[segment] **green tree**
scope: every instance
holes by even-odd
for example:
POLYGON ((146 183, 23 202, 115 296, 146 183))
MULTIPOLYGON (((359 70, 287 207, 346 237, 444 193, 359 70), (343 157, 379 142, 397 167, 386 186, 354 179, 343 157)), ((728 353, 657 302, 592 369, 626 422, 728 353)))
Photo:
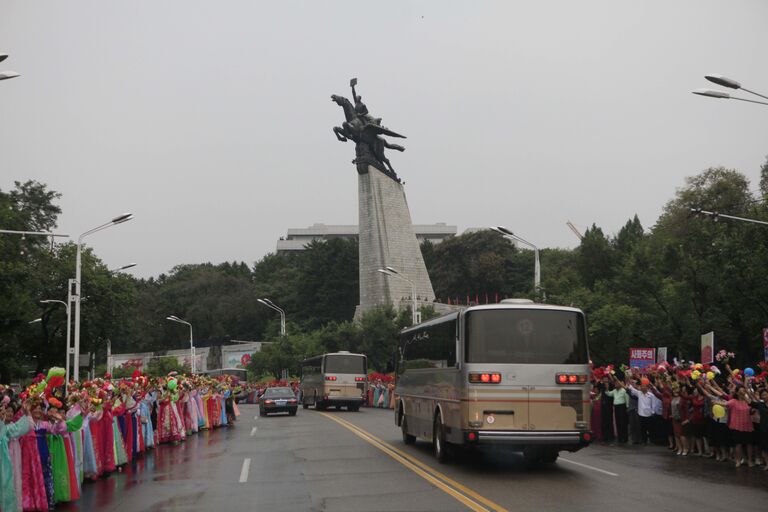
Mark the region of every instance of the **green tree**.
MULTIPOLYGON (((27 323, 41 314, 38 303, 40 286, 47 282, 47 269, 44 263, 49 249, 48 239, 37 236, 22 237, 14 234, 0 234, 0 382, 6 382, 39 368, 38 356, 43 354, 29 350, 29 342, 35 339, 36 330, 27 323)), ((56 226, 57 217, 61 210, 55 203, 61 194, 47 189, 46 185, 33 181, 15 182, 14 188, 7 192, 0 190, 0 228, 19 231, 52 231, 56 226)))
POLYGON ((591 228, 587 229, 577 251, 577 259, 576 264, 585 286, 590 289, 595 289, 596 282, 612 278, 615 257, 613 248, 609 240, 604 234, 602 229, 593 224, 591 228))
POLYGON ((174 356, 165 356, 152 359, 147 366, 146 373, 148 376, 155 377, 162 377, 166 376, 171 372, 186 373, 190 373, 191 369, 190 367, 179 362, 178 358, 174 356))

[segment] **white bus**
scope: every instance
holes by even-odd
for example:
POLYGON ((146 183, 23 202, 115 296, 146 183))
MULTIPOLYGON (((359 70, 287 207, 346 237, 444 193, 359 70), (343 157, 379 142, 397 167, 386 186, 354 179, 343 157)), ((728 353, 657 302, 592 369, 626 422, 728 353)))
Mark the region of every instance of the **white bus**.
POLYGON ((317 410, 322 410, 328 407, 345 407, 351 411, 358 411, 367 395, 367 357, 362 354, 356 354, 344 351, 333 353, 328 353, 308 359, 302 362, 302 373, 300 385, 302 406, 306 409, 313 404, 317 410))
POLYGON ((583 312, 575 308, 535 304, 531 301, 512 299, 493 305, 475 306, 431 320, 403 330, 401 334, 397 370, 395 422, 401 429, 404 442, 411 445, 418 437, 431 442, 437 459, 442 462, 447 459, 446 444, 459 445, 500 444, 522 452, 528 462, 554 462, 561 450, 576 451, 590 444, 592 435, 590 429, 589 363, 586 324, 583 312))

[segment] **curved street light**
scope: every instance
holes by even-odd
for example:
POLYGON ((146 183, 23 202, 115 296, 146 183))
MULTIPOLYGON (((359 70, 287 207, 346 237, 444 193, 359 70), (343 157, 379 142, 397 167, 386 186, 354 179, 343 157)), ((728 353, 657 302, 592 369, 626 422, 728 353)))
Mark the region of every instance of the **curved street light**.
POLYGON ((123 266, 113 269, 109 270, 110 273, 117 273, 134 267, 137 266, 137 263, 130 263, 123 266))
MULTIPOLYGON (((705 76, 705 79, 711 82, 724 87, 736 90, 741 90, 767 100, 768 96, 756 92, 745 88, 737 81, 719 74, 710 74, 705 76)), ((768 105, 766 102, 731 96, 731 95, 725 92, 711 89, 698 89, 691 92, 694 94, 721 99, 731 99, 764 105, 768 105)))
POLYGON ((736 89, 740 89, 746 92, 756 95, 765 99, 768 99, 768 96, 750 90, 745 88, 737 81, 718 74, 714 74, 712 75, 705 75, 705 78, 709 81, 722 86, 729 88, 736 89))
POLYGON ((377 269, 377 271, 389 277, 398 278, 407 282, 411 285, 412 307, 411 305, 412 313, 412 325, 419 323, 417 317, 417 305, 415 289, 415 285, 413 281, 399 273, 397 270, 390 266, 387 266, 381 269, 377 269))
POLYGON ((194 374, 196 370, 195 359, 195 351, 193 341, 193 329, 191 323, 181 319, 175 315, 171 315, 167 317, 166 316, 166 320, 186 325, 189 327, 190 339, 189 338, 190 344, 191 370, 192 374, 194 374))
POLYGON ((74 370, 73 375, 75 381, 79 381, 79 365, 80 343, 80 320, 81 286, 81 256, 83 241, 85 237, 97 232, 115 225, 120 224, 133 219, 132 213, 124 213, 114 218, 110 221, 85 232, 78 237, 76 259, 75 293, 73 299, 75 303, 74 351, 74 370))
POLYGON ((534 291, 537 297, 539 296, 541 290, 540 281, 540 263, 539 248, 532 243, 515 234, 510 230, 502 226, 497 226, 489 228, 499 233, 506 238, 517 241, 531 247, 534 251, 534 291))
POLYGON ((65 354, 66 360, 66 372, 65 381, 68 386, 70 374, 70 359, 69 355, 71 343, 71 310, 70 305, 65 302, 60 300, 47 299, 38 301, 42 304, 50 304, 54 303, 58 304, 62 304, 65 308, 67 316, 67 321, 66 350, 65 354))
POLYGON ((693 94, 720 99, 730 99, 747 102, 765 105, 768 105, 768 102, 764 102, 760 101, 743 98, 732 96, 728 93, 721 91, 709 89, 700 88, 692 91, 693 94))
MULTIPOLYGON (((14 78, 20 76, 20 74, 14 71, 2 71, 4 72, 0 72, 0 80, 4 80, 14 78)), ((0 62, 1 62, 7 59, 8 55, 4 53, 0 53, 0 62)))
POLYGON ((281 336, 286 336, 286 315, 284 310, 273 303, 270 299, 264 298, 260 298, 256 301, 276 311, 280 314, 281 318, 281 336))

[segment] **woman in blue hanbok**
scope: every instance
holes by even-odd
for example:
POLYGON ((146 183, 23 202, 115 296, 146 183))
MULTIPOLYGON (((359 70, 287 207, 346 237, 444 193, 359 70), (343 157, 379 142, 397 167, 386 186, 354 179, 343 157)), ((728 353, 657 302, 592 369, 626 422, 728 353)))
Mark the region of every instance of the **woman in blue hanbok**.
POLYGON ((96 456, 90 424, 91 424, 92 415, 87 413, 84 417, 82 429, 83 441, 83 453, 82 472, 85 477, 95 479, 99 473, 96 456))
POLYGON ((151 394, 147 394, 141 402, 140 405, 140 420, 142 424, 142 431, 144 438, 144 443, 146 451, 150 448, 154 447, 154 432, 151 420, 151 404, 155 397, 151 394))
POLYGON ((224 394, 219 396, 220 406, 220 412, 221 420, 220 425, 227 425, 226 404, 226 398, 230 392, 228 389, 224 394))
POLYGON ((13 415, 11 408, 4 407, 0 409, 0 510, 5 511, 13 511, 20 510, 20 505, 17 501, 16 489, 14 483, 14 478, 13 465, 9 449, 9 440, 16 439, 26 434, 30 429, 30 424, 28 416, 23 416, 14 423, 5 423, 6 420, 10 420, 13 415))

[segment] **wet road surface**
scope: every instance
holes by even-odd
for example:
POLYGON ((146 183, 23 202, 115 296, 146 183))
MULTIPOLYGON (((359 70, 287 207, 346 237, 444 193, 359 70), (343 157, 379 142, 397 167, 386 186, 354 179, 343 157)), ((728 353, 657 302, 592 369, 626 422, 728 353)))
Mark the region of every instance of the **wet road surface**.
POLYGON ((428 511, 481 510, 591 511, 600 506, 610 507, 640 505, 643 509, 657 511, 711 508, 714 503, 728 504, 728 509, 752 508, 768 500, 768 472, 744 467, 738 469, 705 458, 677 457, 661 447, 608 447, 596 445, 574 454, 563 454, 557 464, 526 469, 519 455, 488 449, 459 454, 453 462, 441 465, 435 461, 426 442, 407 447, 402 442, 391 411, 364 409, 359 412, 299 410, 298 416, 276 415, 261 419, 255 406, 241 406, 242 415, 234 427, 199 433, 178 446, 162 445, 129 465, 122 472, 84 485, 82 499, 56 510, 113 511, 203 510, 208 511, 248 510, 261 511, 428 511))

